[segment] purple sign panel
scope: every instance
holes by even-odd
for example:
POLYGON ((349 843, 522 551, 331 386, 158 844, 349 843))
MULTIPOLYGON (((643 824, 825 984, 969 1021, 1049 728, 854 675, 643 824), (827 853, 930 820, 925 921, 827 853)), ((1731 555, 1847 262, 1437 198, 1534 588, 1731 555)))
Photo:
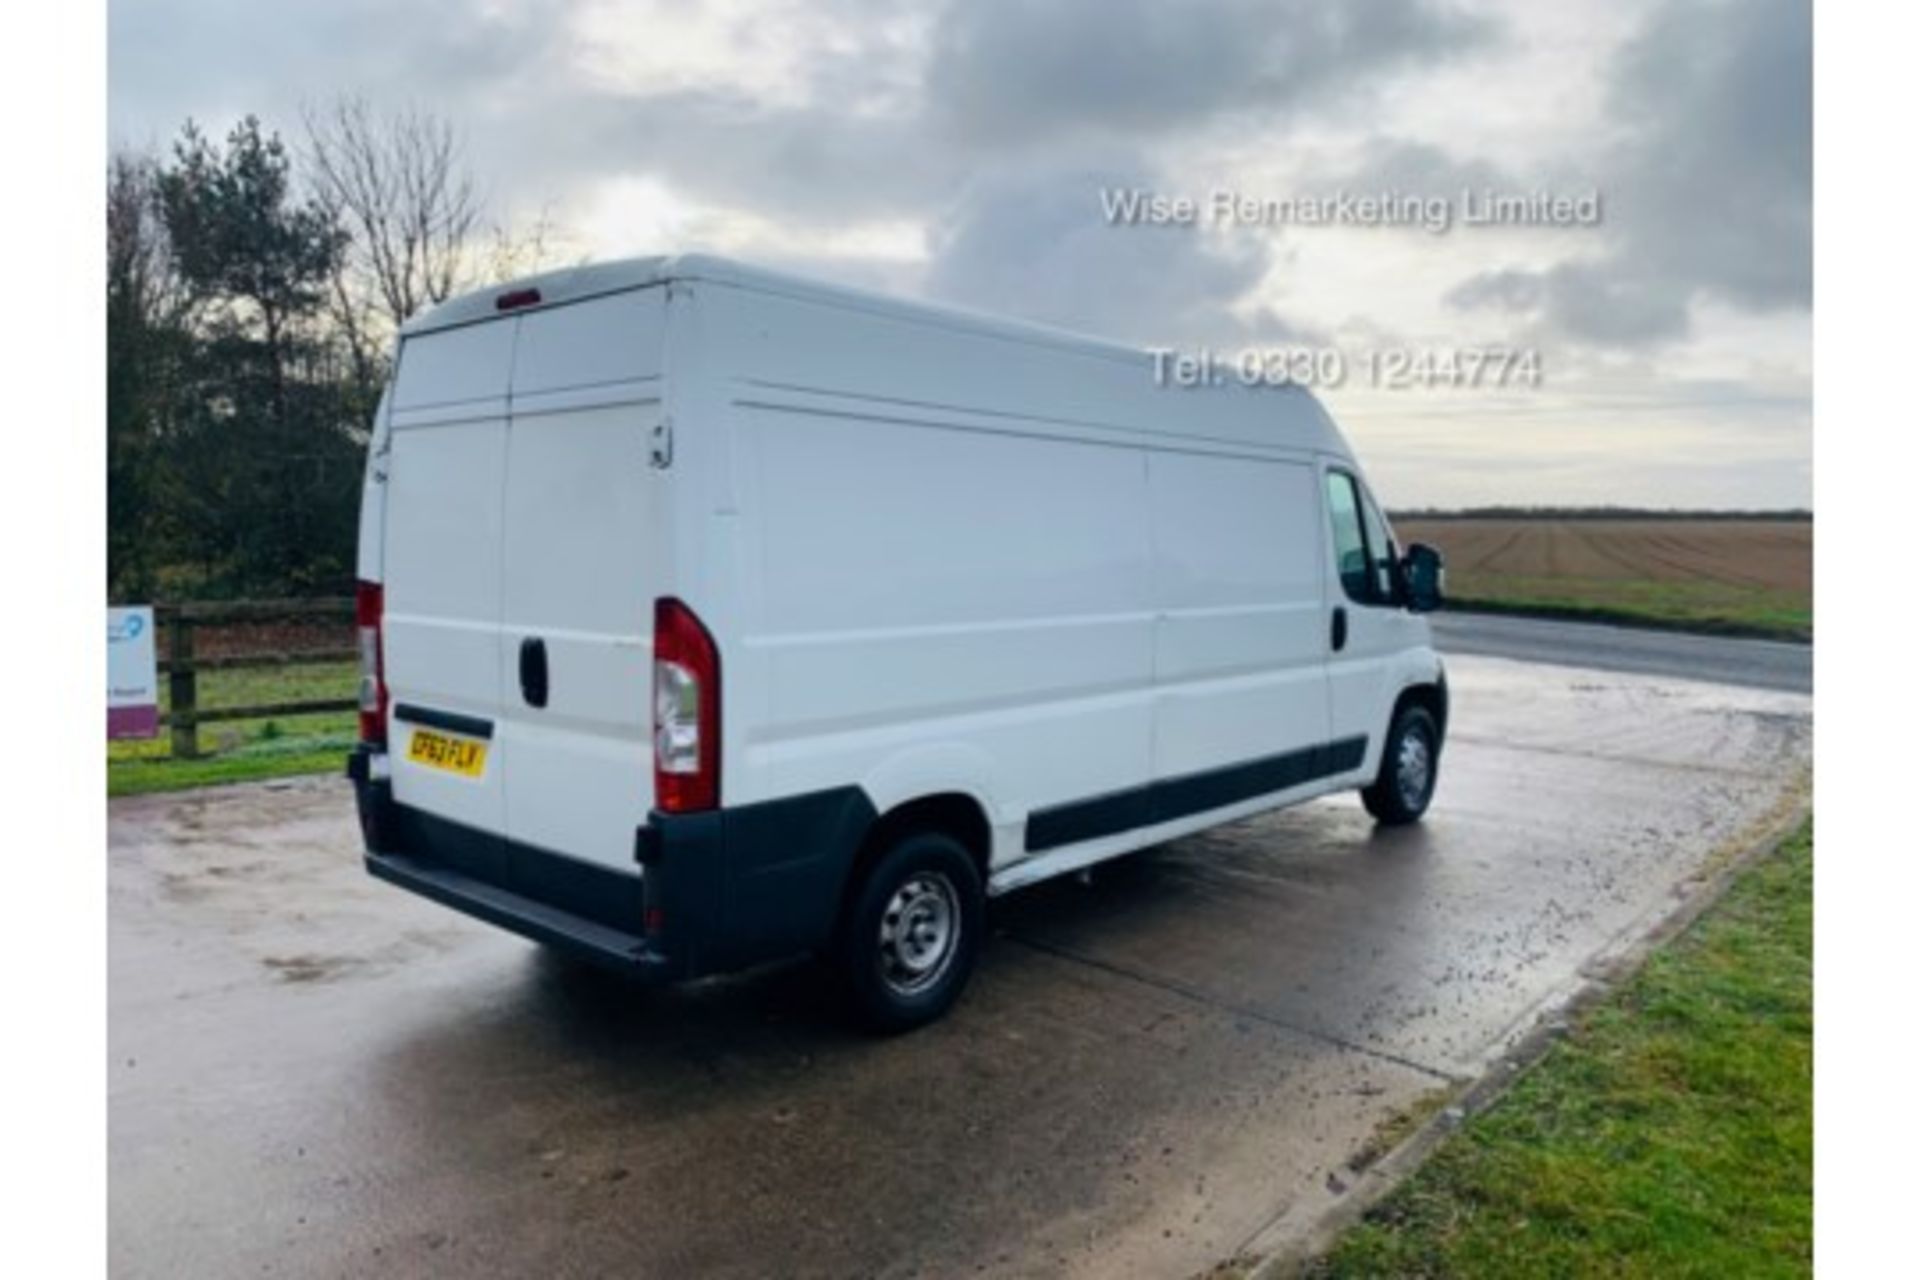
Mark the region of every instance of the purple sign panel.
POLYGON ((150 606, 122 606, 108 609, 108 676, 107 729, 109 738, 150 738, 158 734, 159 720, 153 610, 150 606))

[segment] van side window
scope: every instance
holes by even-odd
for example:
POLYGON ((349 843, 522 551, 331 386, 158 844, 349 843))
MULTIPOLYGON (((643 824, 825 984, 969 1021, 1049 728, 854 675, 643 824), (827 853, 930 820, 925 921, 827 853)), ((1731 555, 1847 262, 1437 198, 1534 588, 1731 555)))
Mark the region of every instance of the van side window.
POLYGON ((1370 494, 1362 490, 1360 494, 1363 523, 1369 555, 1372 597, 1378 603, 1397 603, 1395 563, 1397 552, 1389 529, 1384 518, 1378 510, 1370 494))
POLYGON ((1344 472, 1330 471, 1326 474, 1328 509, 1332 527, 1334 552, 1339 575, 1346 595, 1355 602, 1367 603, 1373 599, 1366 540, 1362 522, 1359 493, 1354 478, 1344 472))

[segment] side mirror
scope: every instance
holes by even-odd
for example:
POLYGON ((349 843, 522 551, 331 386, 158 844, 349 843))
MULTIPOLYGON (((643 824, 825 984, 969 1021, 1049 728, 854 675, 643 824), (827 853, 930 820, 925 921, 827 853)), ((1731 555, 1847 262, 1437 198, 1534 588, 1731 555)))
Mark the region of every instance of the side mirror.
POLYGON ((1408 609, 1417 613, 1431 612, 1439 608, 1443 602, 1445 587, 1445 568, 1443 555, 1435 548, 1425 543, 1416 543, 1409 546, 1402 560, 1402 573, 1406 588, 1406 601, 1408 609))

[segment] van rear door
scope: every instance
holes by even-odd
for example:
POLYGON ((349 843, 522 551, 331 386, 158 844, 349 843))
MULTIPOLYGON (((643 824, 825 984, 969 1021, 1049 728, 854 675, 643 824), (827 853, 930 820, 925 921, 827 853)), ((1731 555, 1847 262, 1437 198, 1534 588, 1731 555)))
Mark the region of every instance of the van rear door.
POLYGON ((505 781, 506 830, 513 842, 632 872, 635 832, 652 806, 651 682, 653 600, 667 588, 664 490, 670 472, 651 465, 652 432, 662 423, 666 288, 655 286, 522 313, 513 369, 504 484, 504 549, 501 561, 500 666, 504 691, 495 741, 505 781))
POLYGON ((385 667, 393 710, 390 734, 395 801, 468 828, 461 850, 512 878, 508 841, 632 871, 634 831, 651 809, 651 640, 653 599, 665 589, 662 472, 649 465, 653 429, 661 423, 665 290, 655 286, 409 336, 403 344, 393 392, 384 539, 385 667), (412 750, 416 738, 435 735, 484 745, 477 766, 470 750, 449 766, 412 750))
POLYGON ((476 857, 498 856, 485 840, 505 830, 505 794, 498 760, 490 752, 465 771, 416 759, 410 751, 415 735, 437 734, 459 741, 487 741, 501 701, 502 504, 507 457, 509 379, 518 320, 509 318, 409 336, 402 344, 392 392, 382 574, 385 589, 384 660, 393 718, 389 725, 395 801, 477 831, 476 857))

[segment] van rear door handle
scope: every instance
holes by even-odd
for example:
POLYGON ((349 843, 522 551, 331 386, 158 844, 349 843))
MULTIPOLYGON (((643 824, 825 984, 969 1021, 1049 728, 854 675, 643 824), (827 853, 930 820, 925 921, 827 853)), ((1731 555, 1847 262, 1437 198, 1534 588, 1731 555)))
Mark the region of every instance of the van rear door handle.
POLYGON ((1335 653, 1343 650, 1347 639, 1348 629, 1347 612, 1343 606, 1336 606, 1332 612, 1331 623, 1331 648, 1335 653))
POLYGON ((543 639, 528 636, 522 640, 519 651, 519 679, 523 697, 529 705, 538 708, 547 704, 549 687, 547 654, 543 639))

